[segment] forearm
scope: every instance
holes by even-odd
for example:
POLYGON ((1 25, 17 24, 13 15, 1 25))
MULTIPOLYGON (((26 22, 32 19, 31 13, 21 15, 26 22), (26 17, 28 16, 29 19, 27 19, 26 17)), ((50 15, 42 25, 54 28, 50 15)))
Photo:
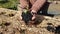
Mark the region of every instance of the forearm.
POLYGON ((32 10, 38 11, 43 5, 46 1, 47 0, 37 0, 33 5, 31 9, 32 10))
POLYGON ((20 7, 25 8, 28 4, 27 0, 20 0, 20 7))

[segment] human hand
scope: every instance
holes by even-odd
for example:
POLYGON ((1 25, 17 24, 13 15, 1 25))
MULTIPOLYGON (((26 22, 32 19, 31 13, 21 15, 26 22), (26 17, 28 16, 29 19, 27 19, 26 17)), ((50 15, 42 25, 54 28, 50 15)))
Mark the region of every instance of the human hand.
POLYGON ((32 15, 32 20, 35 20, 37 12, 33 10, 32 9, 31 13, 33 16, 32 15))

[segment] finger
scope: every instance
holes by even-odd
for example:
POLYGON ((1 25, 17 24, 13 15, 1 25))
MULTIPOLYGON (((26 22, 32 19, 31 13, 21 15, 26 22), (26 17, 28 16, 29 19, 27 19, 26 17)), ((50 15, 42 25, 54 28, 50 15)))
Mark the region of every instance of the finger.
POLYGON ((37 17, 33 16, 32 19, 33 20, 37 17))

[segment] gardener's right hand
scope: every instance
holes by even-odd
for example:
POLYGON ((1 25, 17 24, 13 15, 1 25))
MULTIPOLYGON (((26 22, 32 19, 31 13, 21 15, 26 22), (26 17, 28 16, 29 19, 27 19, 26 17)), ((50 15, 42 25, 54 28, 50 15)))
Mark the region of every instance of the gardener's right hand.
POLYGON ((32 16, 33 14, 32 20, 35 20, 37 12, 33 10, 31 12, 32 16))

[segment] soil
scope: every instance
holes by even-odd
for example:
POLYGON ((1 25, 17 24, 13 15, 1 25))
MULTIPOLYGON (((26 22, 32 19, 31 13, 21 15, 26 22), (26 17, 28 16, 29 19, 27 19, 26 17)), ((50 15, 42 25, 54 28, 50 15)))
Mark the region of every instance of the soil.
MULTIPOLYGON (((27 25, 25 25, 25 22, 19 19, 19 16, 18 11, 8 9, 0 8, 0 34, 60 34, 60 21, 51 19, 44 19, 43 21, 36 25, 34 25, 30 27, 27 25)), ((59 16, 60 18, 59 14, 58 16, 51 17, 53 18, 60 19, 59 16)))

